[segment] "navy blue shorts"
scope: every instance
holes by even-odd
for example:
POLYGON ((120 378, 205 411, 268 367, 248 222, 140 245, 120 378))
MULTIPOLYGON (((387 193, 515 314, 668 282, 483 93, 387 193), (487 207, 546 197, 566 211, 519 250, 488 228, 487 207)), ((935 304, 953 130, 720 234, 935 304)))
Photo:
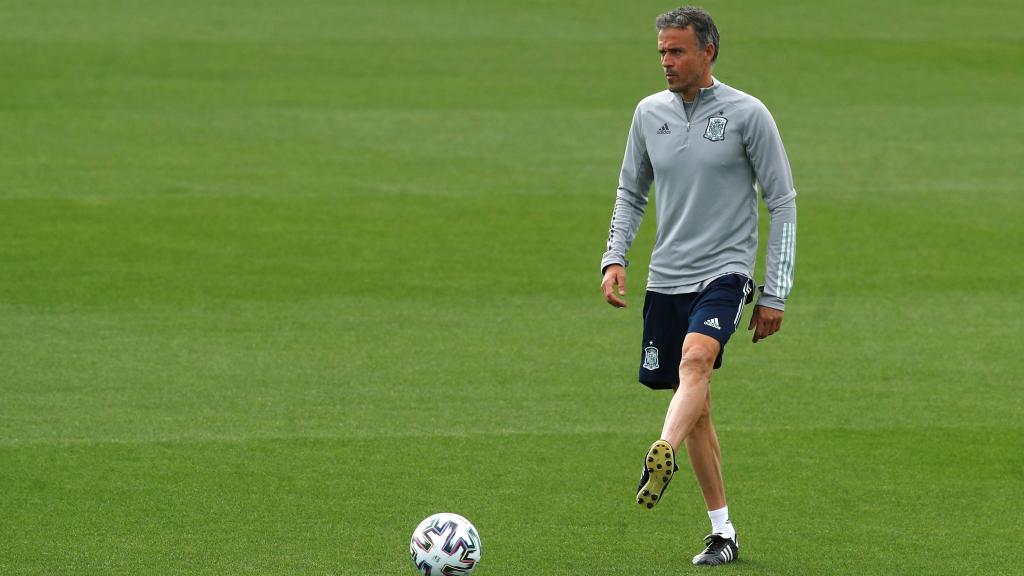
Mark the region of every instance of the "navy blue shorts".
POLYGON ((687 333, 696 332, 716 339, 722 345, 713 368, 721 368, 725 345, 738 326, 745 305, 753 299, 753 280, 739 274, 730 274, 715 279, 702 292, 670 295, 647 291, 642 314, 644 318, 643 340, 639 381, 652 389, 674 389, 678 384, 683 341, 687 333))

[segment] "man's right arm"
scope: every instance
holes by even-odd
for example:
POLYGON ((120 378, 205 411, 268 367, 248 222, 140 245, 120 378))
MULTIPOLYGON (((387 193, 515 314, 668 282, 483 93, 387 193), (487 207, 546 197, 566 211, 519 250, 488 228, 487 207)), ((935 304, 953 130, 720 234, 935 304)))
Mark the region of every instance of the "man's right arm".
POLYGON ((609 232, 606 251, 603 255, 601 263, 602 275, 611 264, 618 264, 624 267, 628 265, 626 254, 634 239, 641 223, 648 201, 648 194, 653 178, 653 169, 647 151, 643 133, 640 107, 638 106, 634 114, 627 140, 609 232))

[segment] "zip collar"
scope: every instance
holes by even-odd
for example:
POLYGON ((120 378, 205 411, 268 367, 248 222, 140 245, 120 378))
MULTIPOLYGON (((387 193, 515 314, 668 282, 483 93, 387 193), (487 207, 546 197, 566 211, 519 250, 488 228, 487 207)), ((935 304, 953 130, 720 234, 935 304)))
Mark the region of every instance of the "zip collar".
MULTIPOLYGON (((703 99, 705 99, 713 95, 718 89, 721 84, 713 75, 712 78, 712 85, 708 87, 704 87, 700 88, 694 100, 695 103, 703 99)), ((674 93, 675 97, 680 103, 684 102, 683 97, 681 93, 674 93)))
POLYGON ((675 93, 675 99, 682 111, 684 117, 688 123, 692 123, 699 117, 698 110, 702 110, 710 103, 714 101, 719 88, 722 84, 712 75, 712 85, 708 87, 701 87, 693 100, 692 117, 686 114, 684 100, 681 93, 675 93))

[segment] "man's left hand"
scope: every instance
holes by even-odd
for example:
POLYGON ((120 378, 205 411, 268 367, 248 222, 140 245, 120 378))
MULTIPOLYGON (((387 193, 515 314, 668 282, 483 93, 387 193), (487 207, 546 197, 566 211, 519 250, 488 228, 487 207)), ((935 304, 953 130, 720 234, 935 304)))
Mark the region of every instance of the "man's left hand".
POLYGON ((754 330, 753 341, 755 343, 781 330, 784 311, 758 305, 755 307, 749 323, 748 330, 754 330))

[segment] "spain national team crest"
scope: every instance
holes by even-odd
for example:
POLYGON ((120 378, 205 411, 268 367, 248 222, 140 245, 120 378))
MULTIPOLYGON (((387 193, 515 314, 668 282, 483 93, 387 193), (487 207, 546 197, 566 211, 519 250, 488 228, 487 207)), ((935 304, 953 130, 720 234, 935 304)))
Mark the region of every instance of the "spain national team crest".
POLYGON ((644 357, 643 368, 650 370, 655 370, 659 368, 659 353, 657 348, 653 346, 649 346, 644 349, 644 357))
POLYGON ((708 123, 708 125, 704 134, 704 138, 714 142, 717 141, 721 141, 725 139, 725 131, 728 120, 723 117, 710 117, 708 123))

